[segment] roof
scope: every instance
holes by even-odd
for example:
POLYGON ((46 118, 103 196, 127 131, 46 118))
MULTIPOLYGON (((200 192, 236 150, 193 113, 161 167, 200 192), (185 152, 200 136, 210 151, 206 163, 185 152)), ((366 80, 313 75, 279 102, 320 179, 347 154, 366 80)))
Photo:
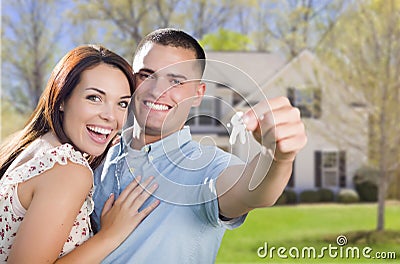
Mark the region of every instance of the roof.
POLYGON ((207 66, 205 75, 209 78, 216 79, 229 86, 234 85, 236 86, 237 90, 242 93, 248 93, 250 89, 241 85, 235 85, 236 84, 245 84, 244 79, 247 79, 247 83, 250 79, 258 85, 273 77, 285 64, 285 60, 281 55, 263 52, 225 52, 207 51, 207 66))

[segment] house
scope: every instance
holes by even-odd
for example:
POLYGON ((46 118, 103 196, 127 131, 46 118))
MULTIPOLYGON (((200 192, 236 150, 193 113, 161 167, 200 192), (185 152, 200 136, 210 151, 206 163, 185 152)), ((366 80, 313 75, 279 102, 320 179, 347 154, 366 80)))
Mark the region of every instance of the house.
POLYGON ((277 54, 254 52, 207 52, 207 65, 204 79, 207 85, 207 91, 201 106, 192 110, 191 117, 187 123, 191 126, 194 139, 206 144, 214 144, 225 150, 230 151, 244 160, 251 158, 260 150, 259 145, 253 140, 248 144, 229 145, 229 129, 228 124, 232 115, 237 111, 245 111, 262 99, 280 96, 287 96, 295 106, 299 108, 307 130, 308 142, 304 149, 300 152, 295 160, 293 174, 288 186, 297 192, 313 189, 328 188, 336 192, 341 188, 353 188, 352 179, 356 170, 367 162, 367 146, 368 142, 367 117, 357 99, 344 93, 343 84, 334 79, 332 74, 318 59, 312 52, 305 50, 296 57, 290 61, 286 61, 277 54))

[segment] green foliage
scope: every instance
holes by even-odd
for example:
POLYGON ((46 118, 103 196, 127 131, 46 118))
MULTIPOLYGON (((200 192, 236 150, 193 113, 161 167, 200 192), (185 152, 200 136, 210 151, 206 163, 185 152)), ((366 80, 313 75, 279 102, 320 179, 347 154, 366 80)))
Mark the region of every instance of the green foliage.
POLYGON ((247 50, 249 45, 252 41, 247 36, 236 32, 220 28, 217 33, 213 34, 206 34, 200 42, 200 43, 206 50, 225 51, 242 51, 247 50))
POLYGON ((276 203, 276 205, 293 204, 297 203, 297 196, 296 192, 290 189, 285 189, 282 194, 279 198, 276 203))
POLYGON ((300 193, 300 202, 303 203, 315 203, 320 202, 321 198, 320 199, 320 194, 318 191, 312 190, 305 190, 300 193))
POLYGON ((13 105, 19 107, 19 110, 29 113, 34 109, 46 84, 46 79, 55 63, 57 51, 62 45, 60 39, 66 31, 68 27, 68 22, 63 19, 62 13, 64 7, 59 2, 52 0, 28 0, 24 1, 3 1, 2 7, 8 11, 2 13, 2 27, 1 66, 3 71, 2 76, 2 87, 4 94, 13 101, 13 105))
POLYGON ((360 200, 363 201, 370 202, 374 202, 378 200, 378 186, 370 182, 364 182, 356 185, 355 184, 355 188, 360 197, 360 200))
POLYGON ((0 122, 1 120, 0 127, 1 127, 0 132, 0 142, 7 137, 13 133, 21 129, 22 129, 26 122, 28 117, 26 114, 22 114, 16 111, 12 105, 8 102, 3 99, 2 99, 0 103, 1 107, 1 117, 0 122))
POLYGON ((359 196, 357 192, 351 189, 343 189, 339 191, 337 200, 338 200, 339 203, 343 203, 347 204, 352 203, 356 203, 360 201, 360 200, 359 196))
POLYGON ((320 198, 320 202, 333 202, 334 200, 334 192, 332 190, 323 188, 317 191, 319 194, 320 198))
POLYGON ((365 182, 369 182, 373 184, 377 185, 379 180, 379 172, 377 169, 367 166, 363 166, 356 171, 354 176, 353 179, 354 184, 359 184, 365 182))
POLYGON ((376 169, 366 166, 364 166, 357 170, 353 179, 354 184, 355 188, 359 195, 361 201, 366 201, 368 202, 377 201, 378 193, 378 186, 377 186, 379 179, 379 171, 376 169))
POLYGON ((295 191, 288 189, 283 192, 285 193, 287 200, 287 204, 293 204, 297 203, 297 193, 295 191))

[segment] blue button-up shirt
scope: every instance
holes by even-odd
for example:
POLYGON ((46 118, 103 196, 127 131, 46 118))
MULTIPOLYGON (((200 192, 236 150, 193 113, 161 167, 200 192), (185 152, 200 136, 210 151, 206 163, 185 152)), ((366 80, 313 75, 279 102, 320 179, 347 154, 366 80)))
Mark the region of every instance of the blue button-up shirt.
POLYGON ((100 217, 103 205, 112 192, 117 196, 136 177, 141 175, 143 180, 150 176, 154 176, 159 187, 152 197, 145 203, 144 208, 158 198, 161 203, 132 233, 122 244, 105 259, 103 263, 214 263, 223 234, 227 228, 232 229, 243 223, 245 216, 227 221, 220 220, 219 216, 218 201, 215 186, 216 179, 221 172, 229 166, 243 164, 240 159, 213 146, 203 146, 192 140, 189 128, 185 128, 157 142, 145 146, 140 150, 134 150, 129 145, 132 139, 132 128, 125 130, 121 142, 110 150, 104 164, 95 171, 95 191, 94 196, 95 208, 92 218, 96 226, 100 227, 100 217))

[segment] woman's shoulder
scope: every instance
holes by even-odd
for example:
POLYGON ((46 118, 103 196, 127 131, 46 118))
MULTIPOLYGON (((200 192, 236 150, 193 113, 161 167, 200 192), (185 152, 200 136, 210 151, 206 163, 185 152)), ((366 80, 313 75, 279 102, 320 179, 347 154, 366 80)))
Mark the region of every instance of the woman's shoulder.
POLYGON ((61 145, 50 148, 44 151, 40 154, 38 155, 44 160, 51 164, 56 162, 62 165, 66 164, 68 160, 72 161, 74 163, 86 166, 86 167, 90 168, 88 161, 80 151, 74 149, 74 147, 70 144, 66 143, 61 145))
POLYGON ((55 146, 38 141, 33 143, 31 148, 24 151, 21 156, 24 160, 24 161, 5 173, 4 178, 8 179, 9 183, 23 181, 38 175, 53 168, 55 165, 63 165, 64 169, 70 169, 74 170, 77 168, 83 171, 87 171, 92 172, 88 162, 81 152, 74 149, 73 146, 67 143, 55 146), (81 165, 77 167, 76 165, 81 165))

